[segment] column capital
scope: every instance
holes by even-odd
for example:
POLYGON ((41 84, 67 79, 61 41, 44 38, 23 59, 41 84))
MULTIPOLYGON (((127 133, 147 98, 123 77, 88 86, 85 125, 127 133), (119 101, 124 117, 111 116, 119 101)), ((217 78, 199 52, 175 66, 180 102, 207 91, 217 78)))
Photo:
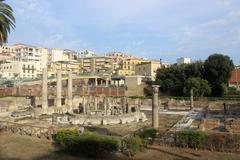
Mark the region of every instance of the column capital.
POLYGON ((159 89, 157 89, 161 86, 159 85, 152 85, 153 91, 153 93, 158 93, 159 91, 159 89))

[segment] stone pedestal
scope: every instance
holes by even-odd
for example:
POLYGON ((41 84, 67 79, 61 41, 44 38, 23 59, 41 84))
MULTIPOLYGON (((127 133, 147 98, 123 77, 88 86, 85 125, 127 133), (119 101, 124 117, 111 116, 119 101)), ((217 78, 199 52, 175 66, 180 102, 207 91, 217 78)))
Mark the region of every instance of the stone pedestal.
POLYGON ((48 87, 47 76, 48 78, 47 68, 44 68, 42 74, 43 72, 42 79, 42 107, 45 111, 48 107, 48 87))
POLYGON ((157 85, 153 85, 152 88, 153 86, 153 92, 152 107, 152 127, 156 129, 158 129, 159 125, 159 120, 158 118, 159 114, 159 110, 158 97, 159 87, 161 86, 157 85))
POLYGON ((61 106, 62 102, 61 104, 62 92, 62 79, 61 70, 57 70, 57 90, 56 105, 57 107, 61 107, 61 106))

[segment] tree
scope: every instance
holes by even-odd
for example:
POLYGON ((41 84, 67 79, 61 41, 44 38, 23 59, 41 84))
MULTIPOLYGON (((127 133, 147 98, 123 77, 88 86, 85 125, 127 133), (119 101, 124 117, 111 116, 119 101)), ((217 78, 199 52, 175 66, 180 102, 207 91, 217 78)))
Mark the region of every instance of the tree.
POLYGON ((160 89, 164 92, 168 94, 175 95, 175 96, 179 96, 183 95, 183 85, 186 78, 185 71, 184 72, 185 66, 186 65, 175 65, 177 64, 173 65, 169 68, 163 68, 158 70, 157 73, 156 81, 160 84, 161 88, 160 89))
POLYGON ((186 77, 198 77, 203 78, 204 76, 204 69, 203 62, 199 61, 189 64, 185 64, 185 68, 184 72, 185 70, 186 77))
POLYGON ((226 86, 228 81, 229 80, 231 71, 234 69, 234 65, 232 61, 228 56, 220 54, 212 54, 214 55, 210 55, 204 64, 205 76, 204 74, 205 79, 209 82, 212 89, 212 96, 223 96, 225 88, 224 86, 226 86))
POLYGON ((1 45, 6 42, 7 42, 8 34, 10 33, 11 29, 14 29, 15 27, 15 19, 13 15, 13 11, 11 7, 7 4, 3 2, 6 0, 0 0, 0 45, 1 45))
POLYGON ((203 96, 207 96, 211 93, 211 89, 208 83, 209 82, 198 77, 192 77, 190 78, 189 78, 185 81, 184 86, 184 91, 183 91, 185 96, 190 96, 190 90, 193 89, 193 92, 194 96, 198 97, 201 96, 201 97, 203 96))

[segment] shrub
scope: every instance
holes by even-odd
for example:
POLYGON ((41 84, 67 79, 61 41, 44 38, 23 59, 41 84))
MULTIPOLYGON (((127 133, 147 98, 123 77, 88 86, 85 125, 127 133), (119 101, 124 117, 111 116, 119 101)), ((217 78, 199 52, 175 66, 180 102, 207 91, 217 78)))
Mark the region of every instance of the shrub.
POLYGON ((117 151, 119 147, 119 142, 117 138, 111 136, 101 135, 91 132, 85 132, 79 135, 78 134, 75 130, 62 130, 57 133, 56 137, 56 141, 59 145, 62 150, 68 153, 76 155, 80 154, 80 155, 92 157, 98 157, 106 154, 107 153, 111 153, 117 151))
POLYGON ((138 136, 134 136, 136 137, 128 137, 124 139, 123 138, 123 143, 125 146, 125 153, 129 156, 133 156, 141 150, 141 148, 142 142, 140 137, 138 136))
POLYGON ((238 90, 236 89, 238 88, 232 87, 228 87, 226 91, 225 96, 228 95, 240 95, 240 91, 238 90))
POLYGON ((222 151, 220 150, 224 149, 224 147, 226 144, 226 137, 224 135, 214 134, 210 134, 207 140, 206 141, 205 147, 210 150, 222 151))
POLYGON ((205 140, 206 139, 208 135, 204 132, 195 130, 186 130, 188 131, 183 131, 177 132, 177 145, 181 147, 185 147, 196 148, 194 149, 198 148, 202 148, 205 140))
POLYGON ((209 134, 209 135, 205 145, 206 149, 218 151, 234 151, 239 152, 240 147, 240 136, 239 134, 223 133, 213 133, 209 134))
POLYGON ((55 142, 58 144, 63 145, 66 139, 76 137, 78 136, 78 132, 77 129, 73 128, 67 128, 69 129, 65 129, 59 130, 55 136, 55 142))
POLYGON ((86 132, 82 134, 81 134, 78 141, 78 146, 80 153, 87 156, 96 157, 103 155, 107 153, 111 153, 117 151, 119 147, 119 141, 115 137, 109 136, 99 135, 95 133, 91 132, 86 132))
POLYGON ((149 129, 145 129, 141 132, 140 132, 139 136, 143 139, 144 143, 150 144, 148 143, 152 144, 154 142, 154 138, 155 139, 157 134, 157 130, 153 128, 147 128, 149 129))

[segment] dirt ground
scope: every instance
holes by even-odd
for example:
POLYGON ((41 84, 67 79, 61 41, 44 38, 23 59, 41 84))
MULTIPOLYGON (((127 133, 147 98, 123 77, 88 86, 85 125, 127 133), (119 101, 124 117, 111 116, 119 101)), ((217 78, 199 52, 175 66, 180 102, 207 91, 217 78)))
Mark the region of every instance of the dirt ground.
MULTIPOLYGON (((58 153, 52 143, 46 140, 44 140, 27 136, 15 135, 7 133, 0 133, 0 160, 92 160, 87 158, 75 157, 58 153)), ((198 150, 186 149, 169 147, 157 146, 152 146, 140 153, 133 158, 136 160, 240 160, 240 154, 228 153, 214 152, 198 150)), ((110 155, 106 158, 101 159, 108 160, 106 159, 113 160, 128 160, 127 157, 119 153, 115 155, 110 155)))

